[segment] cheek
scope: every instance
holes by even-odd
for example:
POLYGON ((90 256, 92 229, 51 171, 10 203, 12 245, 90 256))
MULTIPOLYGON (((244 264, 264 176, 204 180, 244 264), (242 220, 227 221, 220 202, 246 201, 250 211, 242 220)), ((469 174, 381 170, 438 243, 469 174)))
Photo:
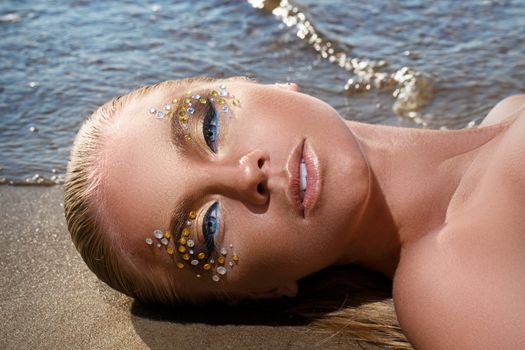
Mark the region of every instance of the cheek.
POLYGON ((236 220, 232 229, 237 234, 233 234, 235 241, 234 246, 238 249, 241 260, 235 279, 239 284, 244 284, 258 288, 274 288, 290 282, 295 281, 321 269, 329 264, 327 254, 331 249, 331 240, 322 237, 323 232, 326 236, 328 233, 317 229, 285 220, 270 211, 261 216, 245 215, 243 219, 236 220))

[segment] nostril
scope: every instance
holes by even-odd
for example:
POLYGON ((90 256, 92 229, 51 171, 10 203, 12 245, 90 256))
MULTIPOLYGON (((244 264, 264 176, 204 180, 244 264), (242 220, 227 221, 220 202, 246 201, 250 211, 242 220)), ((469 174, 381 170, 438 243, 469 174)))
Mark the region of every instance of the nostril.
POLYGON ((261 168, 262 168, 264 164, 264 160, 262 158, 258 160, 258 167, 261 168))
POLYGON ((262 183, 259 183, 257 186, 257 192, 262 195, 266 194, 265 193, 265 189, 262 183))

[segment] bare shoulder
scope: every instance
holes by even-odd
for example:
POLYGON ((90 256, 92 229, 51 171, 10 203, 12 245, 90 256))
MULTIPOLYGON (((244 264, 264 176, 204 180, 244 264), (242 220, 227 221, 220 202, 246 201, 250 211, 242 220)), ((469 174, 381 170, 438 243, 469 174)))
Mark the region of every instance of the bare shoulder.
POLYGON ((511 118, 525 108, 525 94, 521 94, 508 97, 496 104, 484 119, 480 125, 480 127, 487 126, 499 123, 511 118))
POLYGON ((519 194, 523 200, 522 203, 525 207, 525 112, 525 108, 522 108, 521 110, 513 114, 512 121, 509 121, 509 125, 499 142, 498 148, 490 165, 490 169, 487 173, 499 186, 507 188, 509 196, 515 196, 519 194))
POLYGON ((395 275, 393 289, 394 303, 400 324, 411 343, 418 349, 525 349, 525 136, 525 94, 504 100, 493 109, 482 126, 505 123, 504 130, 492 148, 494 152, 479 156, 484 171, 480 172, 469 200, 447 217, 447 223, 436 232, 428 233, 419 240, 403 248, 399 265, 395 275))
POLYGON ((449 225, 440 231, 426 236, 404 251, 394 279, 394 304, 401 327, 416 349, 525 349, 525 233, 522 228, 524 223, 522 218, 512 218, 513 213, 498 220, 481 213, 471 219, 458 220, 456 224, 449 225), (509 218, 515 221, 504 223, 509 218))

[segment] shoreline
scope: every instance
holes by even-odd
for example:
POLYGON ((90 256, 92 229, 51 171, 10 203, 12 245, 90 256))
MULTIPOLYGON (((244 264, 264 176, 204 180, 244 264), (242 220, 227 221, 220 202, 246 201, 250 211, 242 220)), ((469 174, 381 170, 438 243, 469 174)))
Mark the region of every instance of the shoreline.
POLYGON ((357 344, 346 338, 316 333, 303 325, 294 325, 276 317, 245 312, 226 307, 207 307, 175 309, 165 308, 157 309, 142 305, 108 287, 97 279, 81 260, 70 239, 63 213, 62 200, 63 186, 0 186, 0 236, 3 242, 0 260, 2 282, 0 307, 3 316, 0 322, 0 349, 52 348, 99 349, 156 349, 175 348, 180 349, 209 348, 213 349, 240 348, 257 349, 264 348, 309 349, 313 348, 332 349, 361 349, 357 344))

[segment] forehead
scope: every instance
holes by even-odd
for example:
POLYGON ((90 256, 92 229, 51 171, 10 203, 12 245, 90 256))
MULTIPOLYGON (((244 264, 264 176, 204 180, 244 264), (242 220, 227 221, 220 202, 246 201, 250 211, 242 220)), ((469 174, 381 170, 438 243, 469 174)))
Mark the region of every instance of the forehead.
POLYGON ((158 120, 148 112, 150 107, 157 107, 176 93, 173 89, 154 89, 146 94, 134 97, 127 101, 104 132, 104 142, 100 152, 101 191, 104 203, 104 215, 112 227, 112 231, 118 233, 118 239, 122 239, 124 248, 135 252, 136 243, 142 243, 145 236, 155 228, 163 228, 168 224, 171 211, 178 198, 175 194, 183 192, 182 182, 177 178, 168 177, 167 166, 178 166, 181 174, 185 172, 183 158, 171 144, 169 120, 158 120), (178 191, 166 191, 166 189, 174 186, 181 189, 178 191))
POLYGON ((140 256, 144 250, 144 241, 155 229, 168 230, 173 211, 180 206, 182 199, 191 195, 190 177, 191 168, 188 162, 172 143, 170 122, 168 118, 158 119, 149 112, 150 108, 161 109, 163 105, 173 99, 187 94, 188 90, 198 90, 215 88, 222 83, 219 82, 179 85, 162 85, 142 95, 137 95, 126 102, 114 117, 113 121, 104 132, 104 143, 101 149, 100 171, 102 180, 100 190, 104 210, 102 214, 125 250, 131 255, 137 255, 144 260, 155 262, 155 257, 140 256))
MULTIPOLYGON (((184 155, 177 151, 171 140, 170 119, 156 119, 149 111, 151 107, 158 109, 174 98, 178 98, 191 90, 199 91, 217 88, 222 82, 177 86, 168 86, 150 91, 143 95, 134 97, 125 103, 105 131, 104 143, 101 150, 101 194, 103 213, 110 225, 120 244, 133 260, 152 269, 162 276, 169 270, 169 264, 173 262, 164 250, 151 250, 145 243, 145 239, 152 236, 154 229, 168 230, 173 210, 181 203, 182 199, 191 195, 191 186, 187 185, 194 179, 188 179, 192 170, 184 155)), ((258 86, 249 82, 225 82, 229 89, 240 91, 249 85, 258 86)), ((180 271, 182 275, 188 271, 180 271)))

